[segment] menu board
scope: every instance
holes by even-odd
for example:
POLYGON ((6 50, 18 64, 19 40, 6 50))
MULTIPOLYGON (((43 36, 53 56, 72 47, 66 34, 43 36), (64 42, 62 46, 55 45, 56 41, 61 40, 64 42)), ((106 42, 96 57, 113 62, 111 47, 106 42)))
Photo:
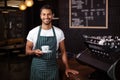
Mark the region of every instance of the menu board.
POLYGON ((70 28, 86 28, 101 29, 107 29, 108 27, 108 0, 69 0, 69 24, 70 28))

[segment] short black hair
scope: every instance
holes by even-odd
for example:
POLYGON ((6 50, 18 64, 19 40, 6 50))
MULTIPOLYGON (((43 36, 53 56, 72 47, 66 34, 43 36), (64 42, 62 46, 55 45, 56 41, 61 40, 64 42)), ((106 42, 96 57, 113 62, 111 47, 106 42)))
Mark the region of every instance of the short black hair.
POLYGON ((45 9, 50 9, 52 11, 52 15, 54 13, 53 8, 51 5, 48 4, 44 5, 43 5, 40 10, 40 14, 42 10, 45 9))

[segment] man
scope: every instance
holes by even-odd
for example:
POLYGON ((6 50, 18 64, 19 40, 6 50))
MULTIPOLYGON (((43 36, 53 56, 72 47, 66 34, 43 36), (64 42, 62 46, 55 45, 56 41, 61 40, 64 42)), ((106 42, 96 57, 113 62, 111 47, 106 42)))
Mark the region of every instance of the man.
POLYGON ((69 77, 68 73, 78 74, 78 71, 70 69, 68 64, 66 52, 64 42, 64 35, 62 30, 52 25, 52 20, 54 16, 51 6, 47 5, 44 5, 40 10, 40 17, 42 21, 42 25, 38 26, 34 28, 28 33, 26 45, 26 54, 29 55, 34 55, 33 60, 32 58, 31 71, 31 75, 30 79, 33 80, 59 80, 58 68, 56 56, 57 49, 60 47, 61 52, 62 56, 62 60, 64 64, 66 69, 65 70, 65 75, 66 73, 67 77, 69 77), (49 47, 49 51, 47 52, 43 52, 41 48, 44 46, 48 46, 49 47))

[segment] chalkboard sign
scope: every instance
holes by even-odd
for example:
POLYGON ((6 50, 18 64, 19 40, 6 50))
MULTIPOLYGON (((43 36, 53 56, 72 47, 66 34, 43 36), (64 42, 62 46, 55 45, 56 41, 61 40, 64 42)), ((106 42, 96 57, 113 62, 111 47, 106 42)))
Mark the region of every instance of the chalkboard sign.
POLYGON ((86 28, 101 29, 107 29, 108 27, 108 0, 69 0, 69 24, 70 28, 86 28))

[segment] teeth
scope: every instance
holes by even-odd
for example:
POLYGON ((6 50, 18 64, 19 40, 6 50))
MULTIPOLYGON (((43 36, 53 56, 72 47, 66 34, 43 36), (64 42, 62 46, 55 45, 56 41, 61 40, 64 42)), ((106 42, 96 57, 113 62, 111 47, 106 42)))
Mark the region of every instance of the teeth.
POLYGON ((45 19, 45 21, 49 21, 49 19, 45 19))

